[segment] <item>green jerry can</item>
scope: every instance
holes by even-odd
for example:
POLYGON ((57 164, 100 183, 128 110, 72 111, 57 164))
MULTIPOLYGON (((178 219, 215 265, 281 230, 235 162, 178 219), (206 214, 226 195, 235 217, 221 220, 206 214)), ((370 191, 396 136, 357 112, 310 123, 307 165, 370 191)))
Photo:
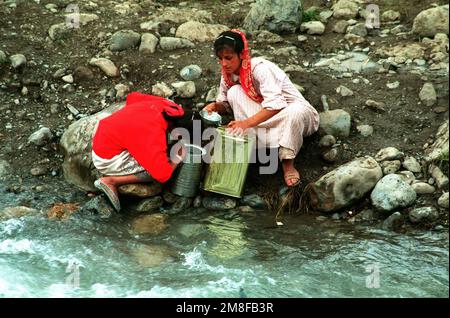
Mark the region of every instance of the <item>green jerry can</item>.
POLYGON ((218 127, 216 132, 210 164, 208 165, 204 181, 204 190, 229 196, 239 198, 241 197, 245 182, 255 140, 254 136, 237 136, 227 133, 224 127, 218 127))

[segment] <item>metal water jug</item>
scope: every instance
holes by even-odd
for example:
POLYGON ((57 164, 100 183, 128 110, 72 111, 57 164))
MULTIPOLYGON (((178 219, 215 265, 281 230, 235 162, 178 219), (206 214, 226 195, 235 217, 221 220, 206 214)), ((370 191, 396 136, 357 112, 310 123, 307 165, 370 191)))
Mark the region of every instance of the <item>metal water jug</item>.
POLYGON ((217 133, 215 137, 211 161, 207 168, 203 186, 204 190, 239 198, 241 198, 254 145, 255 138, 251 136, 237 136, 227 133, 225 127, 220 127, 216 129, 217 133))
POLYGON ((199 189, 201 179, 202 171, 202 156, 206 153, 205 149, 193 144, 185 144, 186 150, 186 156, 182 163, 175 172, 174 181, 171 189, 172 193, 185 197, 195 197, 199 189))

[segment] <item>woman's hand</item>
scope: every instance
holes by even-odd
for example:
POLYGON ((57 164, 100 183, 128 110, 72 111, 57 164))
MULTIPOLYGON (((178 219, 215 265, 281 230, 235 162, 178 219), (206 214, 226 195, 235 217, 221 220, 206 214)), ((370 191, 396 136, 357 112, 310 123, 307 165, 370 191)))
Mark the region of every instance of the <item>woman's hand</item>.
POLYGON ((246 120, 242 120, 244 121, 231 121, 228 125, 226 130, 232 134, 235 134, 240 135, 244 134, 247 129, 251 128, 251 127, 246 120))
POLYGON ((209 114, 210 114, 215 111, 216 111, 217 107, 216 103, 214 102, 212 103, 211 103, 204 107, 203 110, 207 111, 208 113, 209 114))

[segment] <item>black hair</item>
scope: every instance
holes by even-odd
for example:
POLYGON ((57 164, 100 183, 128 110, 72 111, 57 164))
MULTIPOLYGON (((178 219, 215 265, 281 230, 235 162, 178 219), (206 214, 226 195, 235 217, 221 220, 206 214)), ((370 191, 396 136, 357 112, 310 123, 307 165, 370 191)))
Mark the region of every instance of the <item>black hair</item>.
POLYGON ((230 48, 236 53, 239 55, 243 50, 244 48, 244 43, 240 34, 230 31, 225 31, 220 34, 217 38, 214 43, 214 50, 217 57, 219 52, 226 48, 230 48))
POLYGON ((193 125, 192 124, 193 111, 189 109, 184 109, 184 115, 180 116, 169 116, 164 112, 163 111, 163 116, 167 122, 171 122, 174 127, 180 127, 189 128, 193 125))

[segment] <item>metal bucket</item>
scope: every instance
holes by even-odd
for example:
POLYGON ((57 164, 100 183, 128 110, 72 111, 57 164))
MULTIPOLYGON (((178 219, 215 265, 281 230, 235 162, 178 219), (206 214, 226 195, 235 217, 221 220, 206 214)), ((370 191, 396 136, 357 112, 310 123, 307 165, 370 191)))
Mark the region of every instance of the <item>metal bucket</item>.
POLYGON ((185 146, 187 152, 186 157, 181 166, 177 169, 172 188, 171 187, 172 193, 185 197, 195 197, 198 191, 201 179, 202 167, 202 156, 206 153, 205 149, 195 145, 191 144, 187 144, 185 146))

